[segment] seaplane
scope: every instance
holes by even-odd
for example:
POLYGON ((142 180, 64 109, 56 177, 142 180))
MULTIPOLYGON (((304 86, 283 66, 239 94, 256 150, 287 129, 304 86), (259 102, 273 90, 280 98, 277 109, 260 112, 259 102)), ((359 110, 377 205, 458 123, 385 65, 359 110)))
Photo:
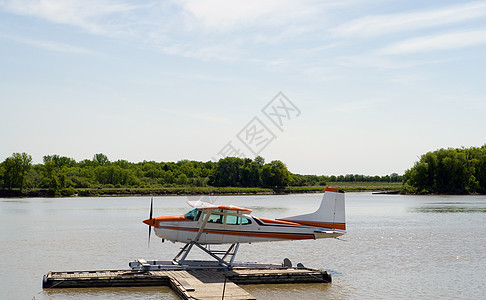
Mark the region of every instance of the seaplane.
POLYGON ((231 268, 238 250, 240 243, 249 243, 300 240, 312 240, 324 238, 336 238, 346 233, 345 210, 345 193, 336 189, 326 187, 320 206, 315 212, 306 214, 274 219, 262 218, 251 215, 252 209, 230 205, 218 205, 201 201, 186 201, 193 209, 182 215, 170 215, 153 217, 153 198, 151 202, 149 218, 143 221, 149 228, 149 244, 152 228, 158 237, 162 239, 185 244, 180 251, 172 261, 175 264, 183 266, 191 249, 195 246, 212 257, 222 266, 231 268), (230 244, 229 248, 225 251, 212 251, 209 245, 219 245, 222 244, 230 244))

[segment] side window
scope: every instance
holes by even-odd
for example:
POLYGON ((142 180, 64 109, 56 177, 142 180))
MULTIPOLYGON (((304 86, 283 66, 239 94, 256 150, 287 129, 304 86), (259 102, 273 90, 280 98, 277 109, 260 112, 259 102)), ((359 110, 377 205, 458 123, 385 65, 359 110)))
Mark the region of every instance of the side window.
POLYGON ((208 220, 208 223, 218 223, 222 224, 223 219, 223 215, 215 214, 211 214, 211 215, 208 220))
POLYGON ((194 221, 197 221, 201 213, 196 207, 195 209, 193 209, 184 215, 187 218, 194 221))
POLYGON ((242 225, 247 225, 252 223, 250 219, 244 218, 242 218, 242 225))
POLYGON ((237 216, 231 215, 227 215, 226 218, 226 224, 231 225, 238 225, 239 223, 239 219, 241 219, 237 216))

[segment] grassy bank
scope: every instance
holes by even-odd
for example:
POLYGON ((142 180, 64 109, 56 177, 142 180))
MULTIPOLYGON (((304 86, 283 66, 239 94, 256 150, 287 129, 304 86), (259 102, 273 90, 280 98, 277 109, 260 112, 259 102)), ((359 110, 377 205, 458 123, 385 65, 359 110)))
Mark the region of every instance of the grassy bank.
POLYGON ((393 191, 402 189, 402 182, 329 182, 328 185, 330 187, 337 188, 341 190, 349 192, 382 191, 393 191))
POLYGON ((55 191, 44 189, 38 189, 21 192, 17 190, 10 191, 0 190, 0 197, 54 197, 58 196, 63 197, 75 196, 86 197, 109 196, 141 196, 174 195, 198 195, 221 194, 271 194, 275 193, 272 189, 256 188, 214 187, 162 187, 160 188, 84 188, 76 189, 72 188, 55 191))
POLYGON ((106 188, 84 189, 65 189, 54 192, 46 189, 38 189, 21 192, 17 190, 12 191, 0 190, 0 197, 68 197, 72 196, 87 197, 114 196, 159 196, 182 195, 262 195, 281 194, 304 193, 316 193, 324 191, 324 187, 290 187, 282 189, 261 188, 227 187, 166 187, 162 188, 106 188))
MULTIPOLYGON (((75 196, 86 197, 109 196, 152 196, 175 195, 244 195, 259 194, 263 195, 278 194, 309 193, 319 193, 324 191, 325 186, 292 186, 281 189, 264 188, 252 187, 248 188, 240 187, 171 187, 149 188, 85 188, 77 189, 71 188, 54 191, 46 189, 35 189, 21 192, 17 190, 8 191, 6 190, 0 190, 0 197, 66 197, 75 196)), ((363 182, 330 182, 328 186, 351 192, 366 191, 380 191, 399 190, 401 187, 401 183, 363 182)))

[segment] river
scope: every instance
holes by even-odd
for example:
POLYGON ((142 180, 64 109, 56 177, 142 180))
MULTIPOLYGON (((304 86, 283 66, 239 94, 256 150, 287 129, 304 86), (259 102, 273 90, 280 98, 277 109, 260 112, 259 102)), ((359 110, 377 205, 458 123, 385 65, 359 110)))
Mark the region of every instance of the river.
MULTIPOLYGON (((329 270, 333 277, 332 284, 268 285, 241 286, 259 299, 394 299, 417 298, 484 299, 486 295, 486 196, 425 196, 373 195, 369 193, 346 193, 347 234, 338 239, 242 244, 235 260, 279 263, 287 257, 295 264, 300 262, 309 267, 329 270)), ((63 289, 41 290, 42 276, 49 271, 118 269, 128 268, 128 262, 137 258, 171 260, 182 244, 162 243, 154 234, 149 248, 147 244, 148 228, 141 221, 149 216, 150 197, 116 197, 86 198, 59 198, 0 199, 0 251, 1 255, 0 282, 0 299, 179 299, 168 287, 134 288, 63 289)), ((209 199, 218 204, 231 204, 251 208, 256 216, 274 218, 311 212, 318 207, 323 194, 305 194, 301 195, 251 196, 220 196, 209 199)), ((170 197, 154 197, 154 215, 181 214, 190 208, 185 202, 199 197, 174 196, 170 197)))

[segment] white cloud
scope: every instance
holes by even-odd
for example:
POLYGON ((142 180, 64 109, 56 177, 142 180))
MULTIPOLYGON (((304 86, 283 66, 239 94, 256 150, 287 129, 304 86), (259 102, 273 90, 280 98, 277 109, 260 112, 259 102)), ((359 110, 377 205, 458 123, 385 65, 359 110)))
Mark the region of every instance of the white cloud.
POLYGON ((156 110, 162 113, 166 114, 170 114, 180 119, 186 119, 188 118, 209 123, 218 124, 222 124, 226 125, 231 124, 231 120, 227 117, 216 114, 198 112, 198 113, 193 112, 186 109, 182 110, 172 109, 167 109, 163 108, 163 109, 156 110))
POLYGON ((410 39, 393 44, 377 51, 378 54, 392 55, 403 54, 410 54, 443 50, 447 50, 472 46, 483 44, 486 44, 486 30, 474 30, 472 31, 460 31, 434 35, 424 36, 410 39))
POLYGON ((32 40, 16 38, 11 38, 18 42, 30 45, 47 50, 52 51, 63 53, 79 54, 84 55, 100 55, 100 53, 86 48, 75 46, 69 44, 51 41, 41 40, 32 40))
POLYGON ((386 102, 384 99, 364 99, 366 100, 361 100, 357 101, 349 102, 335 106, 330 109, 331 112, 346 113, 352 113, 356 111, 358 111, 362 112, 362 111, 371 109, 386 102))
POLYGON ((242 49, 239 44, 237 40, 232 41, 216 43, 208 45, 198 45, 196 48, 193 43, 180 43, 168 46, 162 47, 162 51, 168 54, 173 55, 177 55, 190 58, 194 58, 203 61, 219 60, 222 61, 235 61, 240 59, 242 55, 242 49))
MULTIPOLYGON (((203 61, 249 62, 260 63, 271 68, 285 68, 295 69, 304 65, 309 74, 317 74, 325 80, 337 77, 318 70, 329 69, 330 65, 336 67, 358 67, 368 66, 386 68, 407 67, 412 62, 400 62, 383 55, 421 52, 469 46, 484 43, 484 31, 473 31, 420 37, 399 42, 374 52, 367 44, 362 47, 349 47, 356 44, 356 39, 337 40, 335 36, 344 37, 371 36, 460 22, 486 16, 486 2, 477 2, 446 7, 439 9, 368 17, 355 20, 331 29, 329 25, 333 18, 331 10, 337 7, 359 6, 360 2, 349 0, 320 2, 312 0, 295 1, 287 0, 250 1, 227 0, 175 0, 168 2, 149 1, 141 5, 137 2, 106 0, 5 0, 0 0, 0 9, 16 14, 40 18, 56 23, 74 26, 92 34, 121 37, 126 40, 141 41, 140 45, 159 49, 166 54, 193 58, 203 61), (356 52, 365 52, 369 54, 361 54, 356 52)), ((94 51, 61 43, 28 39, 18 41, 54 51, 87 54, 94 51)))
POLYGON ((65 0, 61 1, 51 0, 8 0, 0 4, 5 10, 19 15, 34 16, 56 23, 72 25, 83 29, 94 34, 103 34, 112 33, 114 28, 120 29, 120 24, 116 25, 118 20, 111 20, 106 18, 115 14, 127 13, 137 8, 137 6, 109 0, 96 0, 92 1, 86 0, 65 0))
POLYGON ((407 85, 419 83, 425 81, 429 79, 426 75, 418 73, 399 73, 391 75, 390 80, 392 82, 399 83, 397 84, 407 85))
POLYGON ((195 25, 198 29, 201 25, 206 29, 222 32, 246 27, 258 24, 260 26, 267 24, 275 25, 284 23, 314 14, 316 11, 312 6, 306 5, 306 1, 274 0, 260 1, 262 0, 249 0, 245 1, 235 0, 182 0, 178 2, 188 14, 188 18, 193 17, 198 21, 195 25))
POLYGON ((268 43, 278 45, 316 29, 312 22, 317 15, 332 4, 323 5, 310 0, 298 2, 287 0, 271 0, 267 1, 251 0, 247 1, 225 0, 176 0, 168 2, 149 1, 142 4, 135 2, 107 0, 4 0, 0 0, 0 9, 14 14, 38 18, 54 23, 74 26, 92 34, 142 41, 145 46, 157 48, 168 54, 194 58, 204 61, 214 60, 235 61, 251 52, 255 45, 268 43), (231 31, 242 31, 241 35, 227 35, 231 31))
POLYGON ((331 33, 337 37, 371 37, 399 32, 426 28, 456 23, 479 18, 484 18, 486 15, 486 2, 474 2, 472 3, 462 4, 433 10, 423 11, 370 16, 357 19, 331 29, 331 33))
POLYGON ((361 53, 356 55, 344 56, 339 56, 334 58, 334 62, 337 70, 352 69, 354 70, 359 69, 369 69, 388 70, 407 69, 419 66, 443 63, 448 61, 443 58, 429 59, 418 58, 408 59, 404 59, 391 56, 387 56, 377 53, 361 53))

